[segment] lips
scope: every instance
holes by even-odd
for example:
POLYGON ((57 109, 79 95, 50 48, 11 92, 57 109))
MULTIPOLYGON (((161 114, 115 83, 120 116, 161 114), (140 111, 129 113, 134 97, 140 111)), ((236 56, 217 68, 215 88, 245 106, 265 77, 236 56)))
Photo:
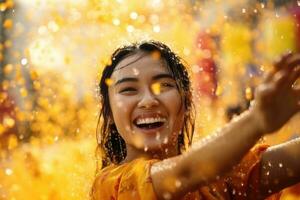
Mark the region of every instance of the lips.
POLYGON ((140 130, 144 131, 145 132, 156 132, 160 130, 164 125, 167 121, 167 118, 164 116, 160 114, 156 113, 152 113, 150 114, 146 114, 138 115, 133 121, 134 126, 140 130))

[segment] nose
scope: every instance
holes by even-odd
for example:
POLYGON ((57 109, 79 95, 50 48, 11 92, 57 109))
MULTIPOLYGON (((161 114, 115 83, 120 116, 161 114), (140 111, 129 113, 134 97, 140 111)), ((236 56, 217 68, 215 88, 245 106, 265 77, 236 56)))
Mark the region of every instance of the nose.
POLYGON ((142 98, 141 99, 138 104, 138 107, 141 108, 146 108, 146 109, 160 105, 159 104, 158 98, 157 100, 155 93, 154 95, 153 92, 149 90, 146 90, 143 94, 142 98))

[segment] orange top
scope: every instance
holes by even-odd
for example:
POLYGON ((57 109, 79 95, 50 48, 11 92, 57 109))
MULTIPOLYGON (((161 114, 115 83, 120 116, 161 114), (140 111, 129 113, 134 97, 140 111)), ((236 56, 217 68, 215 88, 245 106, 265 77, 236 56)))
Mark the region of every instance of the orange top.
MULTIPOLYGON (((143 158, 140 158, 121 165, 111 165, 103 169, 98 173, 94 182, 92 196, 92 200, 157 200, 152 184, 150 174, 150 165, 159 160, 147 160, 143 158)), ((250 151, 234 169, 222 178, 207 186, 200 188, 194 192, 186 194, 181 200, 251 200, 257 199, 258 194, 259 174, 259 167, 261 155, 268 147, 265 145, 258 145, 250 151)), ((280 194, 275 194, 268 198, 268 200, 276 200, 280 199, 280 194)))

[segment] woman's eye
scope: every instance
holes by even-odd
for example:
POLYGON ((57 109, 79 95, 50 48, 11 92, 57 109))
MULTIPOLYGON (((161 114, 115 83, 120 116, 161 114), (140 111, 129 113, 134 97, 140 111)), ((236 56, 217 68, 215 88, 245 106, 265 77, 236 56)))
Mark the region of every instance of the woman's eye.
POLYGON ((170 83, 161 83, 161 86, 168 87, 174 87, 174 85, 170 83))
POLYGON ((121 93, 128 93, 138 91, 134 88, 130 87, 122 89, 118 92, 121 93))

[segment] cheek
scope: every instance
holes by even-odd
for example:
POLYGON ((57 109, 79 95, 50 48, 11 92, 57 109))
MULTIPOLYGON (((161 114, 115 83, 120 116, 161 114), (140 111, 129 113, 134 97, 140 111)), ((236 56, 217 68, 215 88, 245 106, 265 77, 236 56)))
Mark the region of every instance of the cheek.
POLYGON ((123 133, 130 131, 130 126, 131 118, 130 118, 132 110, 133 104, 132 100, 131 100, 128 98, 121 97, 118 95, 116 95, 111 98, 110 105, 112 109, 113 118, 119 132, 123 133))
POLYGON ((170 91, 167 95, 166 93, 165 99, 164 101, 167 108, 170 116, 172 120, 173 126, 173 131, 177 131, 176 132, 180 130, 182 126, 184 117, 184 108, 182 100, 180 95, 178 91, 170 91))
POLYGON ((175 91, 170 91, 166 96, 164 101, 167 108, 171 115, 174 115, 175 113, 175 116, 181 112, 182 108, 182 102, 181 97, 178 91, 174 90, 175 91))

